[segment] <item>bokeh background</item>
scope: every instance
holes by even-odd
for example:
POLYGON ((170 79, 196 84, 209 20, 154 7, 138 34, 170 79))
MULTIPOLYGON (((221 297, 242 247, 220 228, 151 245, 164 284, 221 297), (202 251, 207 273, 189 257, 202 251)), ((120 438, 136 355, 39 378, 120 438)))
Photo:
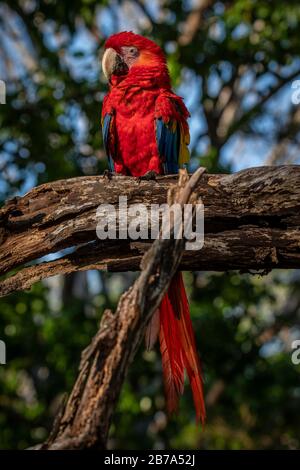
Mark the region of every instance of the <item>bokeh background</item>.
MULTIPOLYGON (((191 113, 191 172, 201 163, 211 172, 230 172, 257 165, 298 163, 300 152, 300 106, 293 102, 292 82, 300 78, 299 1, 239 0, 233 1, 189 0, 100 1, 90 0, 0 0, 0 77, 7 85, 7 105, 0 105, 0 204, 14 195, 21 195, 37 184, 57 179, 102 173, 106 166, 100 129, 101 105, 107 84, 101 74, 99 58, 105 38, 119 30, 133 30, 156 40, 166 51, 174 88, 184 98, 191 113)), ((199 350, 203 359, 208 420, 204 433, 196 426, 190 392, 187 388, 182 400, 179 414, 168 420, 165 413, 159 350, 146 353, 142 347, 130 370, 111 429, 109 443, 110 449, 294 449, 300 447, 299 409, 300 405, 300 369, 291 362, 291 344, 294 339, 300 339, 300 276, 298 271, 274 271, 266 276, 198 272, 185 274, 199 350)), ((35 285, 29 292, 19 293, 0 299, 0 338, 7 343, 7 365, 0 367, 0 448, 21 449, 42 441, 47 435, 64 393, 70 391, 76 374, 81 352, 95 333, 104 308, 114 308, 120 295, 132 281, 134 274, 108 274, 89 272, 54 278, 35 285)))

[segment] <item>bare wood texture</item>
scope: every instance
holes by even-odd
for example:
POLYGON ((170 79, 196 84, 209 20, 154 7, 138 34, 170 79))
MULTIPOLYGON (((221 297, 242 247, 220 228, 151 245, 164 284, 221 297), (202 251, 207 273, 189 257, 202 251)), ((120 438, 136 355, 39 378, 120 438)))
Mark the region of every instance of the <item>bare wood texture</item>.
MULTIPOLYGON (((138 270, 143 255, 150 245, 147 241, 110 240, 102 241, 97 240, 95 227, 97 222, 96 211, 99 204, 108 203, 117 207, 119 196, 127 195, 128 203, 161 204, 166 201, 167 192, 177 181, 177 176, 164 176, 155 181, 142 181, 129 177, 116 176, 111 179, 101 176, 93 176, 51 182, 35 188, 23 197, 8 201, 0 211, 0 275, 6 275, 0 282, 0 295, 5 295, 16 290, 27 289, 36 281, 58 274, 64 274, 79 270, 96 269, 112 271, 123 271, 138 270), (74 248, 74 253, 63 255, 57 260, 42 263, 39 258, 66 248, 74 248), (10 271, 21 269, 15 274, 10 271), (31 262, 31 266, 23 266, 31 262)), ((251 168, 232 175, 204 175, 195 189, 195 197, 201 197, 205 207, 205 247, 199 251, 185 251, 179 268, 185 270, 211 270, 222 271, 237 269, 241 271, 268 270, 275 268, 300 268, 300 166, 288 166, 251 168)))

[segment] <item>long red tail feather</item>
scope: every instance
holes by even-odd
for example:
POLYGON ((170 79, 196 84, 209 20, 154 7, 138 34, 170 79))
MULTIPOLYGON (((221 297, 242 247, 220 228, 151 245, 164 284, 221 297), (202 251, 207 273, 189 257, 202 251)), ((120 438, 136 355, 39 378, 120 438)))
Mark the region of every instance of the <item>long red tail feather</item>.
POLYGON ((165 390, 167 405, 167 409, 169 413, 175 412, 178 409, 179 397, 183 392, 184 384, 184 366, 183 357, 178 328, 174 319, 174 313, 168 295, 165 295, 160 306, 160 330, 159 335, 160 343, 160 347, 162 358, 163 373, 165 390))
POLYGON ((203 382, 200 361, 197 352, 194 334, 189 309, 188 301, 181 273, 178 272, 172 280, 169 289, 162 302, 160 308, 160 344, 162 359, 167 408, 170 413, 177 410, 180 394, 183 394, 184 374, 184 370, 186 370, 191 386, 196 413, 197 420, 204 424, 206 416, 203 389, 203 382))

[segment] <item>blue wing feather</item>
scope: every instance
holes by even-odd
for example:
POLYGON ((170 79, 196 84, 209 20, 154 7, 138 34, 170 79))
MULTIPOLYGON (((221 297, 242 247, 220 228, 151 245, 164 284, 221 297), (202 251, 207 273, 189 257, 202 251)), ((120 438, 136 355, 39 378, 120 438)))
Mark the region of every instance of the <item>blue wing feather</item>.
POLYGON ((162 160, 163 165, 165 174, 171 174, 178 173, 179 148, 180 146, 180 135, 179 126, 177 123, 175 130, 170 126, 169 126, 160 118, 156 120, 156 138, 158 146, 159 153, 162 160))
POLYGON ((107 154, 109 170, 114 173, 114 164, 112 156, 110 153, 109 146, 109 134, 113 116, 112 114, 106 114, 104 117, 102 126, 102 130, 104 145, 107 154))

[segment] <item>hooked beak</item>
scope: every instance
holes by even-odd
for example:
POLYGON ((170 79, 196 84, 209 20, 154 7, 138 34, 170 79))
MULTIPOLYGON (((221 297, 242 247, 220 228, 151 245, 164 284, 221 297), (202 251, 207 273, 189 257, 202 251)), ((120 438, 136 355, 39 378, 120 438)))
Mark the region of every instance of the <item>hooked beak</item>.
POLYGON ((128 71, 128 67, 127 65, 121 56, 114 49, 110 48, 108 48, 104 53, 102 60, 102 69, 107 80, 111 80, 110 79, 113 74, 116 75, 123 75, 127 73, 128 71))

